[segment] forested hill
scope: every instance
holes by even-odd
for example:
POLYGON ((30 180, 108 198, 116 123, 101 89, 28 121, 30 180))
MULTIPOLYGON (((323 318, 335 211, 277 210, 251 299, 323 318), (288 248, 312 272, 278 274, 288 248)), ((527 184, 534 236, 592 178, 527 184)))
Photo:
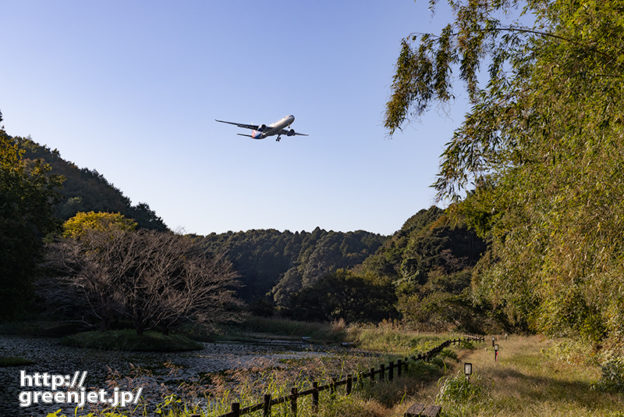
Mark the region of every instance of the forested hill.
POLYGON ((311 232, 280 232, 273 229, 208 235, 200 238, 209 251, 226 253, 241 276, 242 287, 238 292, 256 314, 270 314, 274 306, 283 314, 301 319, 331 320, 338 319, 371 321, 402 316, 406 321, 422 328, 458 328, 475 331, 487 318, 479 306, 473 306, 470 300, 470 289, 472 270, 486 248, 485 242, 463 224, 450 224, 447 211, 434 206, 425 210, 421 210, 405 222, 402 228, 389 237, 362 231, 342 233, 317 228, 311 232), (361 309, 363 299, 373 298, 389 305, 384 310, 355 314, 354 309, 361 309), (343 293, 347 296, 359 298, 359 303, 353 305, 338 296, 343 293))
POLYGON ((322 276, 339 268, 350 268, 362 262, 382 245, 386 237, 365 231, 343 232, 326 231, 317 227, 311 232, 282 232, 272 229, 206 235, 203 239, 207 248, 215 252, 226 252, 241 276, 241 281, 244 286, 240 291, 242 298, 252 304, 263 298, 266 294, 270 294, 278 306, 286 304, 291 296, 302 288, 315 282, 322 276))
POLYGON ((427 283, 429 274, 451 274, 459 272, 475 265, 486 248, 484 242, 472 231, 462 224, 452 225, 449 221, 445 211, 433 205, 431 208, 421 210, 407 220, 401 228, 372 256, 368 258, 356 270, 361 273, 390 278, 393 281, 409 281, 420 284, 427 283))
POLYGON ((466 331, 478 331, 492 322, 487 311, 481 306, 473 304, 471 300, 471 281, 473 269, 486 250, 486 243, 462 223, 454 224, 449 220, 448 211, 433 206, 427 210, 423 209, 407 220, 402 227, 379 248, 377 252, 353 269, 353 273, 380 282, 392 282, 398 300, 396 306, 404 321, 423 329, 457 328, 466 331))
POLYGON ((21 147, 26 150, 24 157, 28 159, 42 159, 51 166, 51 173, 63 176, 65 180, 59 191, 62 198, 55 208, 55 215, 64 221, 79 212, 97 211, 108 212, 118 212, 137 221, 138 227, 162 231, 169 230, 162 219, 145 203, 140 203, 132 206, 130 199, 95 170, 84 168, 79 168, 73 163, 62 158, 57 150, 52 150, 29 139, 15 137, 21 147))

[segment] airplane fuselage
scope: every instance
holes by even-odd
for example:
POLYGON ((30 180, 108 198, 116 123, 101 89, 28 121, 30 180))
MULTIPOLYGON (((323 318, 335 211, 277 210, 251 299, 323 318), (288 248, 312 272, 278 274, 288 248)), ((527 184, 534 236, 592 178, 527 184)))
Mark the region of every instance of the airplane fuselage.
POLYGON ((270 136, 277 136, 276 141, 280 141, 282 135, 291 137, 292 136, 308 136, 308 134, 297 132, 293 129, 288 127, 294 122, 295 118, 293 115, 287 115, 278 121, 269 125, 261 124, 261 125, 241 123, 215 119, 218 122, 237 126, 237 127, 251 130, 251 134, 241 133, 237 133, 237 135, 249 137, 253 139, 263 139, 270 136))
POLYGON ((282 130, 287 128, 294 122, 295 118, 293 115, 288 115, 276 122, 265 126, 261 125, 258 130, 252 130, 251 135, 252 139, 263 139, 269 136, 278 135, 282 130))

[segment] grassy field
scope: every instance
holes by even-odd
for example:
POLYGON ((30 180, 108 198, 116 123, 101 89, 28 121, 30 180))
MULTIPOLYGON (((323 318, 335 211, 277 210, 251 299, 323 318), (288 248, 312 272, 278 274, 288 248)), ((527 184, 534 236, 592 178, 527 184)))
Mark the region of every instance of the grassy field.
POLYGON ((601 376, 600 367, 595 364, 591 364, 590 351, 568 350, 561 349, 561 344, 536 335, 532 337, 511 337, 507 340, 499 340, 500 349, 498 361, 494 362, 494 351, 490 345, 462 355, 459 360, 473 363, 474 374, 469 385, 463 383, 465 379, 462 374, 439 382, 440 392, 437 399, 443 407, 443 416, 595 416, 624 417, 624 394, 603 392, 595 387, 601 376))

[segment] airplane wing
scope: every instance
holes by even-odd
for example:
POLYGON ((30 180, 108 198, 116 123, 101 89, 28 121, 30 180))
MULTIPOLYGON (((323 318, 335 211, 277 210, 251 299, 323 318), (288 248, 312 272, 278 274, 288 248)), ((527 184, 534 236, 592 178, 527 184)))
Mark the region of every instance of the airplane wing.
POLYGON ((225 123, 238 126, 238 127, 243 128, 255 130, 257 130, 259 129, 259 125, 243 124, 241 123, 231 122, 215 119, 215 121, 223 123, 225 123))
POLYGON ((244 136, 252 138, 254 137, 251 135, 243 134, 239 133, 236 135, 244 136))
MULTIPOLYGON (((283 129, 278 133, 281 135, 285 135, 287 136, 290 130, 291 129, 283 129)), ((294 131, 294 135, 309 136, 308 134, 301 133, 295 132, 294 131)))

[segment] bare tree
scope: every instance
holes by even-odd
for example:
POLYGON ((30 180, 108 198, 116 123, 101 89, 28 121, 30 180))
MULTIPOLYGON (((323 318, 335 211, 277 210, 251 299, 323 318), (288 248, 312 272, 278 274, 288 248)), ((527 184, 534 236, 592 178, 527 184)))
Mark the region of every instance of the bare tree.
POLYGON ((69 281, 83 291, 95 315, 107 326, 112 318, 123 318, 131 321, 138 334, 142 334, 145 330, 158 327, 168 330, 183 321, 189 320, 210 324, 233 318, 233 310, 239 303, 234 296, 237 275, 229 261, 222 256, 205 253, 193 238, 169 233, 142 230, 138 231, 91 231, 77 240, 68 239, 57 244, 56 263, 64 265, 69 281))

